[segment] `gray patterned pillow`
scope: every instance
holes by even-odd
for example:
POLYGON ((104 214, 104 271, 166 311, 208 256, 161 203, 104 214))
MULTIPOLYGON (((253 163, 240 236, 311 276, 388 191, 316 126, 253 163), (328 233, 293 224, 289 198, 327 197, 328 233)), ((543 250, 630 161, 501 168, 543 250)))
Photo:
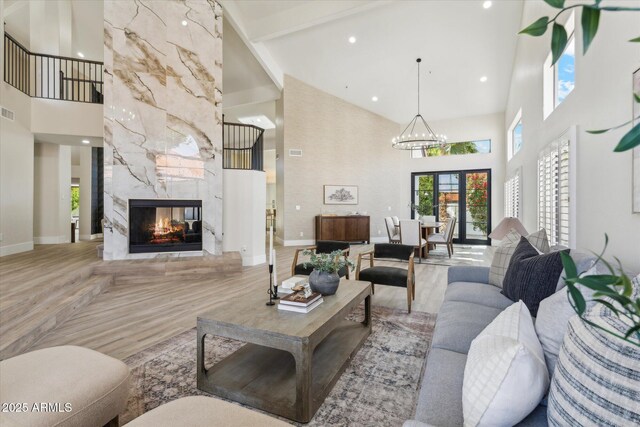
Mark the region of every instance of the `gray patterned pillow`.
MULTIPOLYGON (((500 246, 496 248, 489 272, 489 283, 495 286, 502 288, 503 281, 512 256, 519 242, 521 235, 512 229, 503 239, 500 246)), ((541 229, 533 233, 529 234, 526 238, 536 249, 542 253, 548 253, 550 249, 545 229, 541 229)))
MULTIPOLYGON (((575 315, 570 321, 559 356, 549 392, 548 411, 548 420, 550 426, 583 425, 640 425, 640 347, 626 342, 587 324, 575 315)), ((613 315, 612 311, 601 305, 596 305, 585 315, 590 321, 602 327, 623 332, 628 329, 628 323, 613 315)), ((640 290, 640 275, 633 279, 636 296, 640 290)))

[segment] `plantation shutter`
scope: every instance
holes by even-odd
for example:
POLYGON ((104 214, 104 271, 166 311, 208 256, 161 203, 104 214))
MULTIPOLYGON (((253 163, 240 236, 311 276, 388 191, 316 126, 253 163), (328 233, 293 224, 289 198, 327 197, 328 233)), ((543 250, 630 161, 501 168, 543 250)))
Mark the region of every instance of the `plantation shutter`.
POLYGON ((570 151, 568 138, 553 142, 540 153, 538 160, 538 227, 546 230, 550 244, 569 246, 570 226, 569 216, 570 174, 570 151))
POLYGON ((509 179, 505 182, 505 217, 511 217, 520 218, 520 170, 518 170, 514 176, 509 179))

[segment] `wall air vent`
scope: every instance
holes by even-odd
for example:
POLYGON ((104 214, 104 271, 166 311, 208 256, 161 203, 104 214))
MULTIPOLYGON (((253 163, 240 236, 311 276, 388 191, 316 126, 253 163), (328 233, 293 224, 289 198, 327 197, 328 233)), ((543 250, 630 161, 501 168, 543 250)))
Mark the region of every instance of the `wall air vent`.
POLYGON ((14 121, 15 119, 15 114, 14 112, 3 107, 1 107, 1 115, 2 117, 11 121, 14 121))
POLYGON ((302 157, 302 150, 300 149, 289 149, 289 156, 294 157, 302 157))

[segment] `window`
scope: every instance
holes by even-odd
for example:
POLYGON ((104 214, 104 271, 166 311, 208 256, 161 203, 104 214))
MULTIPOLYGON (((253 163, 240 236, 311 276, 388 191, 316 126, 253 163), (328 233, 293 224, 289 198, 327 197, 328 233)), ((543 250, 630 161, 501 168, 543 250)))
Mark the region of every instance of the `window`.
POLYGON ((483 140, 479 140, 447 143, 431 147, 411 150, 411 158, 418 158, 453 155, 468 154, 485 154, 491 152, 491 139, 485 139, 483 140))
POLYGON ((574 34, 575 20, 574 14, 572 12, 564 26, 568 36, 568 41, 565 50, 558 60, 555 65, 551 66, 552 58, 551 52, 544 64, 543 81, 544 101, 543 108, 544 118, 546 119, 556 107, 562 103, 573 90, 575 86, 575 38, 574 34))
POLYGON ((570 149, 576 145, 569 142, 575 139, 575 127, 569 132, 565 133, 562 137, 548 145, 540 154, 538 158, 538 228, 545 228, 551 245, 561 245, 574 248, 573 233, 572 225, 576 222, 573 217, 572 196, 575 192, 575 182, 574 178, 575 172, 575 155, 570 149))
POLYGON ((504 217, 511 217, 520 218, 521 208, 520 183, 521 177, 521 171, 519 168, 514 175, 506 181, 504 190, 505 192, 505 210, 504 217))
POLYGON ((513 122, 509 128, 508 135, 508 161, 522 148, 523 142, 523 135, 522 114, 522 110, 519 110, 514 118, 513 122))

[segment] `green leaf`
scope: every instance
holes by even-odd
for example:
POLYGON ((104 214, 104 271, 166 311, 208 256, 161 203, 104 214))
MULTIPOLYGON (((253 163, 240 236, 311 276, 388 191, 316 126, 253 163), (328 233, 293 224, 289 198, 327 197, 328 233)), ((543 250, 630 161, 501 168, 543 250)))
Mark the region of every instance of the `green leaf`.
POLYGON ((636 103, 640 103, 640 93, 635 93, 633 94, 634 98, 634 99, 636 103))
POLYGON ((544 34, 547 28, 549 22, 549 18, 545 16, 535 21, 535 22, 519 32, 519 34, 525 34, 536 37, 544 34))
POLYGON ((617 316, 619 316, 619 312, 618 309, 609 302, 607 300, 597 299, 592 300, 603 305, 613 312, 617 316))
POLYGON ((638 123, 626 134, 623 137, 615 148, 613 152, 623 152, 631 149, 635 147, 640 145, 640 123, 638 123))
POLYGON ((565 0, 544 0, 546 3, 552 7, 560 9, 564 8, 564 6, 565 0))
POLYGON ((640 8, 628 7, 627 7, 607 6, 606 7, 602 7, 600 8, 601 10, 610 11, 640 11, 640 8))
POLYGON ((586 303, 584 298, 581 293, 577 288, 577 287, 572 284, 568 283, 567 286, 570 295, 575 305, 575 310, 580 316, 584 313, 586 309, 586 303))
POLYGON ((636 325, 629 329, 625 334, 625 338, 627 338, 633 334, 634 333, 640 331, 640 324, 636 324, 636 325))
POLYGON ((638 116, 634 118, 621 124, 614 127, 604 129, 596 130, 589 130, 585 131, 588 133, 595 134, 601 134, 614 130, 621 128, 634 121, 635 120, 639 120, 640 116, 638 116))
POLYGON ((554 23, 552 29, 551 52, 552 50, 552 66, 558 61, 565 49, 568 39, 567 33, 564 27, 560 24, 554 23))
POLYGON ((569 254, 564 251, 560 252, 561 259, 565 272, 565 277, 568 279, 572 279, 578 277, 577 268, 574 261, 569 254))
POLYGON ((597 32, 599 23, 600 14, 600 10, 594 7, 590 6, 583 6, 581 20, 583 36, 583 55, 586 53, 597 32))
POLYGON ((640 36, 629 40, 631 42, 640 42, 640 36))

